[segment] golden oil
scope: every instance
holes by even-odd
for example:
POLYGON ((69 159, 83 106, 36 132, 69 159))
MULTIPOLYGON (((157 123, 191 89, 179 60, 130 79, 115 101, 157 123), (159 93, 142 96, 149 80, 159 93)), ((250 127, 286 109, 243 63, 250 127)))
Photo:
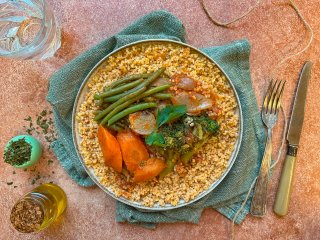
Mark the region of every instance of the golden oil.
MULTIPOLYGON (((50 183, 46 183, 39 186, 28 193, 16 203, 15 207, 19 202, 26 201, 32 202, 33 204, 41 209, 42 213, 42 222, 38 228, 34 229, 34 233, 40 231, 46 228, 54 222, 64 211, 67 205, 67 200, 65 192, 58 186, 54 184, 50 183)), ((19 230, 15 225, 15 227, 19 232, 19 230)), ((23 218, 22 221, 23 223, 23 218)))

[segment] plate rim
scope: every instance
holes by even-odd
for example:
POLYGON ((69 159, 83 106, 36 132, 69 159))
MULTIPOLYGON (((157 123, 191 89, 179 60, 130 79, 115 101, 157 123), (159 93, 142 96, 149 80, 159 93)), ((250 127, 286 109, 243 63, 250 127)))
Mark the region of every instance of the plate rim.
POLYGON ((74 103, 72 113, 72 138, 74 146, 76 150, 77 155, 81 163, 89 177, 94 181, 97 186, 114 199, 143 211, 163 211, 175 209, 189 205, 198 201, 211 192, 220 184, 230 171, 239 153, 242 141, 243 133, 243 116, 241 103, 238 94, 235 87, 227 73, 223 69, 217 62, 205 53, 195 47, 186 43, 174 40, 168 39, 147 39, 145 40, 141 40, 130 43, 123 46, 114 50, 105 56, 100 60, 95 65, 86 76, 81 85, 77 93, 74 103), (129 200, 123 197, 116 197, 114 193, 106 187, 101 184, 96 175, 89 168, 85 163, 79 150, 79 144, 77 138, 78 133, 76 127, 76 110, 80 107, 79 100, 82 94, 83 90, 86 86, 92 75, 106 60, 106 59, 120 51, 128 47, 143 43, 149 43, 154 42, 169 43, 176 44, 191 48, 191 49, 204 56, 218 67, 220 71, 224 74, 234 93, 237 102, 239 114, 239 134, 233 151, 231 156, 228 161, 228 167, 220 177, 220 178, 211 184, 209 188, 204 191, 196 196, 195 198, 188 202, 180 203, 176 206, 167 204, 164 206, 155 207, 151 207, 145 206, 140 203, 129 200))

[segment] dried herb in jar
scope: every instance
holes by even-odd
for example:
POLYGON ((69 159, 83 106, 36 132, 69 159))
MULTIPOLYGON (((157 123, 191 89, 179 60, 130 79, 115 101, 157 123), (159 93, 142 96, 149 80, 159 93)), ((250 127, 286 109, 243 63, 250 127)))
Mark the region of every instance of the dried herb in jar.
POLYGON ((23 138, 16 141, 13 141, 5 151, 4 156, 4 162, 5 162, 11 165, 21 165, 30 160, 32 147, 24 138, 23 138))
POLYGON ((27 233, 36 232, 40 227, 43 222, 44 218, 44 213, 42 207, 37 203, 32 201, 26 200, 22 200, 17 203, 12 209, 10 218, 11 222, 16 230, 23 233, 27 233))

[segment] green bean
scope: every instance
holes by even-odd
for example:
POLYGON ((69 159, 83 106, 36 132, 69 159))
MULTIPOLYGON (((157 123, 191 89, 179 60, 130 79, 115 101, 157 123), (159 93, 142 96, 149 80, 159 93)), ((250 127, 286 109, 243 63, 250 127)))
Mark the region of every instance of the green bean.
POLYGON ((208 136, 208 135, 206 136, 199 142, 194 145, 192 150, 189 151, 183 154, 180 159, 184 165, 187 165, 197 151, 207 142, 208 136))
POLYGON ((143 100, 146 102, 153 102, 157 100, 153 97, 145 97, 143 100))
POLYGON ((118 106, 127 101, 138 96, 146 90, 146 87, 143 87, 137 90, 137 91, 127 95, 127 96, 122 98, 115 102, 110 105, 94 118, 95 121, 98 121, 106 116, 107 114, 118 106))
POLYGON ((176 164, 176 162, 179 157, 179 153, 176 152, 176 153, 171 149, 168 150, 168 155, 166 161, 166 168, 161 172, 159 176, 160 176, 161 179, 165 177, 168 174, 173 171, 174 167, 176 164))
POLYGON ((111 83, 107 88, 107 89, 111 89, 123 83, 129 82, 135 80, 142 78, 147 78, 151 75, 149 74, 132 74, 134 75, 129 75, 122 78, 111 83))
POLYGON ((116 122, 115 124, 120 127, 122 128, 126 128, 126 126, 123 122, 122 124, 119 120, 119 122, 116 122))
POLYGON ((101 107, 102 110, 107 108, 111 105, 108 103, 104 103, 101 107))
POLYGON ((194 154, 194 151, 192 150, 188 152, 187 152, 182 155, 180 159, 184 165, 187 165, 188 163, 192 158, 194 154))
POLYGON ((140 84, 145 80, 142 79, 140 79, 133 82, 128 83, 120 87, 114 88, 106 91, 100 94, 95 94, 94 99, 103 99, 103 98, 112 96, 126 91, 135 87, 140 84))
POLYGON ((144 110, 150 108, 154 108, 158 105, 157 104, 153 102, 154 103, 143 103, 137 104, 126 109, 118 113, 108 120, 108 126, 112 125, 114 123, 120 119, 130 114, 135 112, 144 110))
POLYGON ((106 104, 102 101, 104 100, 100 100, 98 101, 97 101, 96 105, 99 107, 103 106, 103 104, 106 104))
POLYGON ((129 94, 136 91, 138 89, 142 87, 146 87, 147 86, 158 78, 165 70, 165 68, 159 68, 158 70, 153 73, 144 81, 136 87, 126 92, 116 95, 110 97, 104 98, 104 102, 114 102, 127 95, 128 94, 129 94))
POLYGON ((157 79, 165 70, 165 68, 159 68, 159 69, 150 75, 141 85, 143 86, 147 86, 157 79))
MULTIPOLYGON (((106 124, 109 119, 113 117, 112 116, 116 114, 130 105, 140 99, 147 97, 151 95, 162 91, 167 89, 172 85, 164 85, 158 87, 152 88, 148 90, 143 93, 138 95, 123 103, 114 108, 109 114, 105 116, 101 123, 102 125, 106 124)), ((111 106, 114 104, 110 105, 111 106)), ((118 101, 120 101, 119 99, 118 101)), ((99 119, 101 119, 100 117, 99 119)))
MULTIPOLYGON (((132 81, 137 80, 142 78, 143 79, 147 78, 151 75, 146 73, 147 74, 135 74, 126 76, 122 78, 111 83, 110 85, 103 88, 103 92, 105 92, 111 89, 112 89, 117 86, 120 87, 126 85, 126 83, 132 81)), ((98 99, 99 94, 95 94, 94 99, 98 99)))
POLYGON ((96 115, 102 112, 101 110, 95 110, 94 113, 96 115))
POLYGON ((173 171, 174 167, 176 164, 171 160, 167 160, 166 163, 166 168, 161 172, 159 176, 160 176, 161 180, 163 178, 168 174, 173 171))
POLYGON ((117 132, 124 130, 115 124, 112 125, 107 127, 117 132))
POLYGON ((169 93, 156 93, 158 94, 154 94, 153 96, 158 99, 162 100, 171 99, 172 95, 169 93))

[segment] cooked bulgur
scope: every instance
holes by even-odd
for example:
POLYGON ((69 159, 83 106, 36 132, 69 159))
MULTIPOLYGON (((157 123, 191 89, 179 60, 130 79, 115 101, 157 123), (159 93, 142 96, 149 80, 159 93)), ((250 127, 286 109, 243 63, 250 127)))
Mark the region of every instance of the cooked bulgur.
MULTIPOLYGON (((236 113, 237 103, 232 89, 224 75, 209 59, 185 46, 173 44, 155 42, 153 43, 144 43, 126 48, 109 57, 92 75, 87 85, 88 89, 76 118, 78 123, 81 140, 80 147, 80 153, 86 165, 94 170, 102 185, 109 189, 117 196, 121 196, 129 200, 139 202, 145 206, 149 206, 170 204, 174 206, 178 205, 180 200, 187 202, 195 198, 201 193, 210 187, 226 170, 237 139, 239 130, 238 117, 236 113), (208 142, 192 160, 188 167, 181 164, 176 165, 175 170, 163 179, 155 179, 151 181, 139 183, 132 183, 129 177, 118 173, 106 166, 98 143, 97 134, 98 125, 93 119, 97 107, 93 98, 95 93, 99 92, 113 81, 130 74, 148 73, 156 70, 160 67, 167 67, 165 72, 169 77, 176 73, 186 74, 201 82, 197 90, 206 95, 212 92, 217 95, 216 105, 221 109, 217 117, 217 121, 220 126, 219 133, 211 138, 208 142)), ((214 115, 214 110, 207 112, 214 115)))

